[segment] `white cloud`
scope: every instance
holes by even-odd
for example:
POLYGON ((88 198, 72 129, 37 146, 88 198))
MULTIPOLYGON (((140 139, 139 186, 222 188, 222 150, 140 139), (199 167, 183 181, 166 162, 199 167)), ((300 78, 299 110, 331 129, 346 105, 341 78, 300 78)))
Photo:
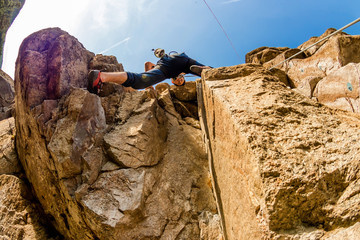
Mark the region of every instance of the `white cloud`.
POLYGON ((116 47, 127 42, 132 38, 128 37, 116 43, 110 47, 100 52, 99 54, 103 54, 116 47))
POLYGON ((89 35, 104 35, 111 34, 111 30, 115 28, 124 28, 127 24, 129 20, 129 4, 135 4, 130 0, 102 0, 101 3, 96 0, 83 0, 79 1, 69 0, 32 0, 26 2, 19 14, 8 31, 6 36, 6 40, 4 48, 4 56, 2 69, 12 77, 13 77, 15 69, 15 63, 17 56, 19 47, 24 38, 39 30, 50 27, 59 27, 78 38, 80 36, 85 38, 89 35))
MULTIPOLYGON (((109 52, 118 57, 121 62, 125 60, 129 66, 138 66, 139 59, 149 56, 150 49, 160 45, 164 47, 168 45, 178 47, 173 40, 169 41, 167 37, 163 37, 164 33, 175 34, 179 31, 175 29, 187 30, 183 18, 173 17, 174 10, 178 13, 187 10, 198 13, 192 8, 199 6, 188 0, 183 2, 177 1, 173 3, 165 0, 79 0, 28 0, 7 33, 4 52, 4 59, 2 69, 12 77, 15 71, 15 63, 18 53, 19 47, 24 38, 36 31, 50 27, 59 27, 75 37, 90 51, 96 53, 103 52, 109 52), (191 9, 187 8, 190 3, 191 9)), ((185 14, 180 13, 181 17, 185 14)), ((184 18, 186 22, 188 18, 184 18)))
POLYGON ((223 4, 229 4, 239 2, 243 0, 231 0, 223 2, 223 4))
POLYGON ((106 31, 110 30, 115 25, 120 27, 126 24, 129 20, 129 4, 131 0, 102 0, 100 5, 98 0, 89 0, 91 1, 87 10, 87 14, 83 17, 87 19, 86 23, 93 29, 101 29, 102 31, 106 31))
POLYGON ((66 31, 73 33, 78 29, 78 25, 74 24, 82 17, 86 9, 88 8, 89 0, 80 1, 66 0, 59 1, 55 0, 32 0, 30 1, 26 1, 24 6, 7 32, 4 50, 3 64, 2 69, 13 78, 15 67, 15 61, 17 57, 19 47, 24 38, 39 30, 50 27, 59 27, 66 31))

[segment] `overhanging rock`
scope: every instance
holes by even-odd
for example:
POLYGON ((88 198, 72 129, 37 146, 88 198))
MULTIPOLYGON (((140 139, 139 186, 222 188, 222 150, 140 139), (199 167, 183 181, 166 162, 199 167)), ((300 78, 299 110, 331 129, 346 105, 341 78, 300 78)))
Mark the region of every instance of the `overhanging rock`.
MULTIPOLYGON (((215 179, 218 185, 228 238, 232 240, 251 239, 323 239, 330 239, 340 228, 345 229, 357 223, 360 216, 358 209, 360 198, 358 188, 360 164, 359 158, 360 116, 338 110, 333 110, 315 102, 289 89, 275 76, 260 65, 245 64, 233 67, 205 70, 202 76, 202 85, 207 122, 215 169, 215 179)), ((352 227, 350 231, 357 231, 357 227, 352 227)))

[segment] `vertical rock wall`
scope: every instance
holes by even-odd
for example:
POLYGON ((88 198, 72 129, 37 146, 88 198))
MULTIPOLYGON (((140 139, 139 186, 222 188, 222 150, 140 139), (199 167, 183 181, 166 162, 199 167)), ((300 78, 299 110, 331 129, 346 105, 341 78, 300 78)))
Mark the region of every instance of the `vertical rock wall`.
POLYGON ((55 231, 51 224, 48 224, 46 215, 42 212, 42 208, 32 193, 25 177, 24 176, 22 167, 17 156, 15 145, 15 136, 16 132, 15 127, 15 121, 13 117, 0 121, 0 239, 19 240, 24 239, 35 240, 42 240, 61 239, 60 235, 55 231))
POLYGON ((359 210, 360 196, 358 190, 360 163, 359 158, 360 116, 337 110, 333 110, 315 102, 289 89, 272 73, 260 65, 246 64, 232 67, 207 70, 202 75, 202 84, 209 136, 213 150, 214 165, 225 217, 225 226, 230 239, 339 239, 334 236, 344 236, 340 239, 350 239, 358 234, 359 210))

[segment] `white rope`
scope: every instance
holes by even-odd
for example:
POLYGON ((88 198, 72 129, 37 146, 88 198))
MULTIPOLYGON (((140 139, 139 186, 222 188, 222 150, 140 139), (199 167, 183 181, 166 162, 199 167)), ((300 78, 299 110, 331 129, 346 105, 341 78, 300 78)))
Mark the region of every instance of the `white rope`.
POLYGON ((215 14, 206 1, 207 0, 203 0, 206 5, 212 14, 215 19, 222 30, 225 36, 229 42, 232 48, 239 59, 241 62, 241 58, 234 45, 224 28, 215 14))
POLYGON ((288 61, 298 55, 302 53, 310 48, 327 39, 339 32, 340 32, 345 29, 355 24, 360 21, 360 18, 359 18, 354 21, 348 24, 336 31, 320 40, 313 44, 301 51, 293 55, 281 62, 273 66, 268 70, 270 70, 288 61))

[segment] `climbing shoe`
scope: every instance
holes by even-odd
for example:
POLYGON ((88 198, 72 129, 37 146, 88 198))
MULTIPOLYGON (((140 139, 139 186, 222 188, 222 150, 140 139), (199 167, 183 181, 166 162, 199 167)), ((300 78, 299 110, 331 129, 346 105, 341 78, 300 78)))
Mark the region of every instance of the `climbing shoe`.
POLYGON ((192 65, 190 68, 191 72, 198 76, 201 76, 201 74, 204 69, 208 69, 212 67, 206 66, 192 65))
POLYGON ((89 92, 93 93, 98 94, 99 91, 102 87, 103 83, 100 78, 100 71, 98 70, 91 70, 88 75, 88 86, 87 88, 89 92))

